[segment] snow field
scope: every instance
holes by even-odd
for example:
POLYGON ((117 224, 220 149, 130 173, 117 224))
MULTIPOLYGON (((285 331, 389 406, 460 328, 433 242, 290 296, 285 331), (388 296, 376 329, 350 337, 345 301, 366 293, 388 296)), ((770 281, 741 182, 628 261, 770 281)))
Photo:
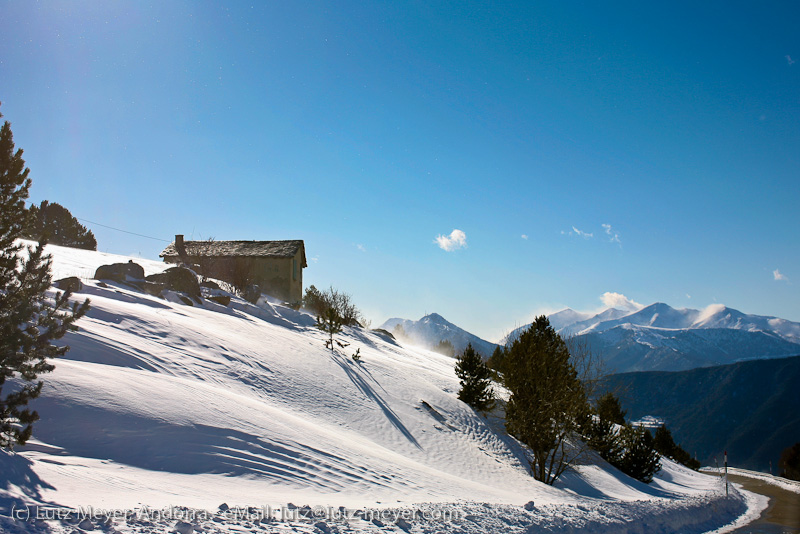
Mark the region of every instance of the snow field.
MULTIPOLYGON (((235 506, 279 509, 289 504, 351 509, 446 510, 458 512, 452 521, 415 519, 409 523, 378 524, 360 519, 341 521, 265 523, 214 516, 194 525, 204 532, 372 532, 388 530, 418 532, 567 532, 584 527, 594 532, 702 532, 719 528, 759 505, 745 492, 734 491, 726 500, 716 477, 690 471, 667 460, 652 484, 646 485, 626 477, 598 458, 567 473, 554 488, 537 482, 528 473, 524 447, 456 398, 459 383, 453 371, 454 360, 425 350, 402 346, 361 328, 350 328, 339 337, 350 345, 333 353, 324 347, 325 334, 315 329, 312 316, 267 301, 255 306, 235 297, 228 308, 209 301, 195 307, 153 297, 124 286, 87 281, 76 299, 91 298, 93 308, 79 323, 80 331, 63 339, 72 348, 45 379, 43 395, 32 405, 42 415, 29 446, 13 457, 1 457, 3 470, 12 474, 0 489, 0 509, 28 503, 120 510, 175 507, 215 511, 222 502, 235 506), (359 348, 361 363, 350 357, 359 348), (532 511, 522 507, 533 500, 532 511)), ((129 258, 52 246, 55 278, 75 271, 77 265, 93 270, 101 264, 129 258)), ((155 521, 122 521, 102 527, 123 532, 163 532, 178 528, 172 518, 155 521)), ((4 520, 5 530, 48 528, 73 532, 70 522, 50 522, 39 526, 4 520)), ((150 273, 165 266, 135 259, 150 273)))

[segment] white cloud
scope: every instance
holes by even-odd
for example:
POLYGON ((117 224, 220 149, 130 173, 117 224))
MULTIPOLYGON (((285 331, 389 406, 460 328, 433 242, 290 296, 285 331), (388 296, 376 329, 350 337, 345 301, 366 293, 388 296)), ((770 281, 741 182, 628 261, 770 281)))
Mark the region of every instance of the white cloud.
POLYGON ((788 65, 791 65, 795 63, 795 60, 792 59, 791 56, 787 54, 785 57, 787 61, 788 65))
POLYGON ((574 226, 572 226, 572 232, 570 232, 570 235, 577 235, 584 238, 584 239, 588 239, 593 237, 593 233, 590 233, 582 231, 578 229, 574 226))
POLYGON ((788 278, 777 269, 776 268, 773 272, 773 276, 775 281, 788 281, 788 278))
POLYGON ((526 240, 530 237, 528 235, 524 234, 522 234, 521 237, 522 239, 526 240))
POLYGON ((437 236, 434 242, 442 249, 449 252, 455 250, 466 247, 466 235, 462 230, 454 229, 449 236, 441 235, 437 236))
POLYGON ((363 244, 356 244, 356 248, 360 251, 362 252, 366 252, 366 249, 363 244))
POLYGON ((637 311, 645 306, 639 303, 638 303, 622 294, 614 292, 605 292, 600 298, 603 303, 606 307, 616 308, 626 310, 637 311))
POLYGON ((621 241, 618 233, 614 230, 610 224, 601 224, 605 232, 609 237, 609 242, 615 242, 621 245, 621 241))

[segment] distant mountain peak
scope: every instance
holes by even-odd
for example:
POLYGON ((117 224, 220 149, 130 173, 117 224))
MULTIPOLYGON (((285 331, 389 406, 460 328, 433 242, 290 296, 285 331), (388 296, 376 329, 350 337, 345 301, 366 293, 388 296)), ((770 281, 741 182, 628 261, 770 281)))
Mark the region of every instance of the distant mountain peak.
POLYGON ((427 315, 422 318, 421 321, 429 320, 430 322, 434 322, 440 324, 451 324, 443 317, 437 313, 434 312, 427 315))
POLYGON ((470 343, 475 350, 487 358, 491 355, 497 345, 478 337, 448 321, 438 313, 430 313, 415 321, 403 319, 389 319, 380 327, 390 331, 400 325, 404 333, 404 338, 400 339, 430 349, 436 347, 441 341, 446 340, 452 344, 457 354, 461 353, 470 343))

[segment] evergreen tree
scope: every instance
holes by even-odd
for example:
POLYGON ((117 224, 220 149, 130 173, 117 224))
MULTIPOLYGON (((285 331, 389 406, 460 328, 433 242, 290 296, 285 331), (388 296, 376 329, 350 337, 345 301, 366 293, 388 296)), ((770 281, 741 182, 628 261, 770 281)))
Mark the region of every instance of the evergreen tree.
MULTIPOLYGON (((350 296, 331 287, 324 292, 317 290, 313 285, 307 289, 304 299, 304 305, 316 314, 317 328, 330 335, 325 345, 333 351, 334 347, 334 335, 340 333, 344 326, 350 326, 358 324, 360 313, 351 300, 350 296)), ((346 344, 335 342, 343 347, 348 345, 346 344)))
POLYGON ((29 223, 23 231, 23 237, 36 240, 43 236, 47 237, 50 243, 57 245, 90 250, 97 250, 97 243, 94 234, 84 226, 64 207, 57 203, 51 203, 45 200, 41 202, 39 207, 32 205, 29 210, 30 214, 29 223))
POLYGON ((321 314, 324 310, 326 306, 322 292, 317 289, 314 285, 310 285, 306 290, 302 303, 303 307, 317 315, 321 314))
POLYGON ((406 333, 402 324, 399 323, 393 328, 392 333, 398 341, 406 341, 407 337, 406 333))
POLYGON ((594 417, 589 419, 588 428, 584 435, 587 439, 587 444, 599 453, 601 457, 613 465, 620 466, 624 453, 618 428, 625 423, 625 413, 621 408, 619 401, 610 391, 598 399, 594 417))
POLYGON ((492 409, 494 405, 494 392, 491 386, 491 371, 478 353, 473 348, 469 343, 465 350, 456 360, 455 372, 460 380, 461 388, 457 397, 480 412, 486 412, 492 409))
POLYGON ((47 240, 42 238, 36 248, 25 247, 15 242, 21 235, 30 215, 25 205, 31 183, 20 149, 15 152, 10 124, 6 121, 0 131, 0 448, 11 449, 16 444, 24 444, 32 433, 32 425, 38 418, 38 414, 27 407, 28 402, 41 394, 42 382, 37 380, 39 374, 52 371, 55 367, 46 360, 63 355, 69 348, 53 346, 52 341, 61 338, 67 331, 76 329, 73 323, 88 310, 88 299, 80 306, 76 301, 69 310, 70 292, 57 293, 54 299, 47 296, 51 281, 51 258, 42 252, 47 240))
POLYGON ((670 431, 664 424, 656 430, 654 437, 654 448, 662 455, 668 457, 673 457, 677 447, 670 431))
POLYGON ((451 341, 444 339, 440 340, 438 344, 434 346, 432 350, 443 355, 452 357, 455 356, 455 349, 451 341))
POLYGON ((620 432, 621 445, 624 449, 623 457, 617 466, 624 473, 645 483, 651 482, 653 477, 661 468, 659 455, 654 447, 653 438, 649 431, 642 426, 634 427, 627 424, 620 432))
POLYGON ((700 462, 696 459, 692 458, 690 454, 675 442, 669 429, 664 424, 656 430, 653 440, 654 449, 663 456, 670 458, 687 467, 697 470, 700 466, 700 462))
POLYGON ((625 452, 621 443, 618 426, 607 420, 599 418, 590 422, 588 431, 585 436, 589 447, 597 451, 600 456, 612 465, 619 467, 625 452))
POLYGON ((800 481, 800 442, 784 449, 781 455, 778 466, 780 470, 780 476, 789 479, 800 481))
POLYGON ((528 446, 532 456, 531 468, 535 479, 551 484, 579 457, 581 451, 567 443, 584 423, 589 413, 589 407, 584 388, 572 363, 567 345, 551 326, 546 316, 539 316, 511 345, 507 350, 504 381, 511 395, 506 406, 506 426, 509 433, 528 446))
POLYGON ((607 392, 597 400, 597 404, 596 411, 599 418, 614 424, 620 425, 624 425, 626 412, 621 407, 619 399, 612 392, 607 392))
POLYGON ((341 332, 343 324, 343 321, 341 317, 334 308, 329 308, 316 317, 317 325, 316 323, 317 328, 329 335, 329 338, 325 345, 332 350, 334 350, 334 341, 333 336, 341 332))
POLYGON ((499 345, 495 347, 495 348, 492 354, 488 360, 487 364, 490 368, 499 373, 504 373, 504 369, 506 357, 506 351, 505 347, 499 345))
POLYGON ((679 463, 694 470, 698 470, 701 465, 699 461, 691 456, 687 450, 683 449, 680 445, 676 445, 676 447, 672 458, 679 463))

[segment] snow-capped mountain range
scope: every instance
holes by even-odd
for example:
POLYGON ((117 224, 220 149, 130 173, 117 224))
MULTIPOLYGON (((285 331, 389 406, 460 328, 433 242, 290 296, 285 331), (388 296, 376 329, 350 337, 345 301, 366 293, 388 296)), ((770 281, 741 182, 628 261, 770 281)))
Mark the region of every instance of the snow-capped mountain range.
MULTIPOLYGON (((563 337, 580 337, 603 361, 608 372, 652 371, 675 371, 733 363, 745 360, 800 355, 800 323, 775 317, 747 314, 723 305, 713 305, 701 310, 685 308, 677 309, 663 303, 655 303, 634 311, 609 308, 597 313, 580 312, 568 308, 547 316, 551 324, 563 337)), ((442 340, 451 341, 458 355, 469 343, 487 359, 498 344, 483 339, 453 324, 437 313, 431 313, 416 321, 392 317, 379 327, 391 332, 401 325, 405 334, 404 341, 427 348, 433 348, 442 340)), ((499 344, 507 344, 530 324, 512 330, 499 344)))
MULTIPOLYGON (((627 311, 611 308, 596 314, 578 312, 568 308, 548 316, 551 324, 563 337, 581 337, 602 357, 609 371, 618 372, 660 370, 672 371, 726 364, 749 359, 781 357, 800 354, 800 323, 790 321, 775 317, 752 315, 721 305, 713 305, 701 310, 684 308, 676 309, 664 303, 655 303, 635 311, 627 311)), ((513 331, 503 342, 514 339, 527 325, 513 331)))
POLYGON ((451 323, 437 313, 431 313, 416 321, 399 318, 390 318, 379 327, 393 333, 399 324, 405 333, 405 338, 412 343, 427 348, 434 348, 441 340, 447 340, 452 343, 457 354, 463 351, 470 342, 477 352, 488 358, 494 350, 497 344, 485 340, 451 323))

